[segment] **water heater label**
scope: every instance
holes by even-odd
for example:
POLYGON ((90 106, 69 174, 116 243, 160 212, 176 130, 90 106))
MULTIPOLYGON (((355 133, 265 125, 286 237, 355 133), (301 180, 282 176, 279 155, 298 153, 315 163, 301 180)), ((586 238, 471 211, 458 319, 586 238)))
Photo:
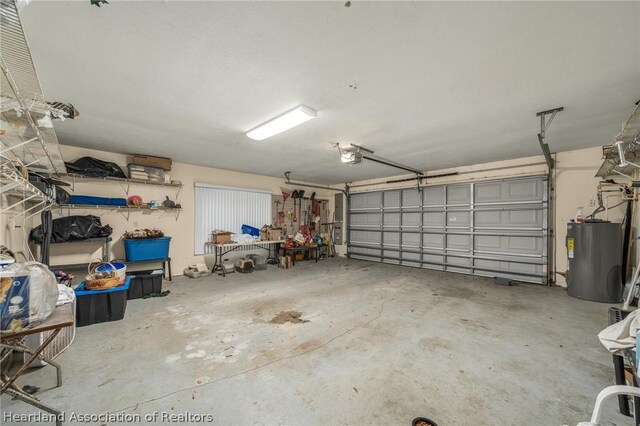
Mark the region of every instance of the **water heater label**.
POLYGON ((568 257, 571 259, 575 258, 574 257, 574 239, 572 238, 568 238, 567 241, 568 257))

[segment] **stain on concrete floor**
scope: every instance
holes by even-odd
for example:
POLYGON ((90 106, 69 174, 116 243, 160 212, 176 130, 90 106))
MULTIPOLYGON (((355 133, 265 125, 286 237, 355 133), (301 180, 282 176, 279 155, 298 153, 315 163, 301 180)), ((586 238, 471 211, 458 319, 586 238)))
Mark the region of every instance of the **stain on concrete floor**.
POLYGON ((308 320, 302 319, 302 313, 298 311, 292 310, 287 311, 282 311, 269 321, 269 323, 274 324, 283 324, 288 322, 293 323, 306 323, 310 321, 308 320))

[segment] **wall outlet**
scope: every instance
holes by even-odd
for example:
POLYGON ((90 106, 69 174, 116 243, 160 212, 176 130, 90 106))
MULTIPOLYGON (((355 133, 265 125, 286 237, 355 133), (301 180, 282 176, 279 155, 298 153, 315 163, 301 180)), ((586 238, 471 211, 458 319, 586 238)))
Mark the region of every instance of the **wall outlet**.
POLYGON ((589 205, 590 207, 594 207, 595 205, 595 200, 596 199, 592 198, 589 201, 589 205))

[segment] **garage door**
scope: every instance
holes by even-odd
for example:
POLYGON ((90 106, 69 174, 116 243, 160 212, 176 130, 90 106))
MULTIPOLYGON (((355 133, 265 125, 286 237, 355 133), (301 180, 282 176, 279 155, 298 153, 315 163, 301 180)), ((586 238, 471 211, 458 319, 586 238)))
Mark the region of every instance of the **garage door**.
POLYGON ((547 272, 548 228, 548 188, 546 175, 493 181, 423 187, 420 192, 416 188, 351 194, 349 206, 349 254, 351 258, 485 276, 510 278, 516 280, 546 284, 548 280, 547 272))

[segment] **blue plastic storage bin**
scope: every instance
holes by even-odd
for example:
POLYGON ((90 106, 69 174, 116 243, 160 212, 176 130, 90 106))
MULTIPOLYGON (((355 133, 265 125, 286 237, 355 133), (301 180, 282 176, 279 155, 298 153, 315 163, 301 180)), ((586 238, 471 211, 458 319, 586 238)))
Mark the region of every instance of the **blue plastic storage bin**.
POLYGON ((260 235, 260 229, 244 224, 243 224, 241 228, 242 235, 243 234, 248 234, 255 237, 259 237, 260 235))
POLYGON ((159 237, 161 238, 137 239, 124 239, 126 260, 130 262, 149 260, 157 260, 169 258, 169 250, 171 237, 159 237))

